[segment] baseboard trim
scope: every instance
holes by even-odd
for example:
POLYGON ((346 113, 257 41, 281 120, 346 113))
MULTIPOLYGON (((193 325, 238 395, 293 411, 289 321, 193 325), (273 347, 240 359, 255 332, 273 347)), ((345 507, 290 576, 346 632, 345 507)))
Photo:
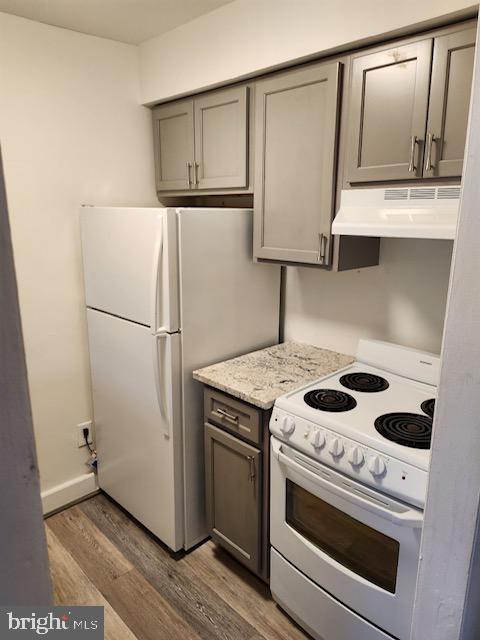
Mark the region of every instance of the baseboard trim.
POLYGON ((48 490, 41 492, 42 505, 44 516, 56 511, 89 495, 98 491, 98 486, 96 476, 93 472, 84 474, 66 482, 58 485, 48 490))

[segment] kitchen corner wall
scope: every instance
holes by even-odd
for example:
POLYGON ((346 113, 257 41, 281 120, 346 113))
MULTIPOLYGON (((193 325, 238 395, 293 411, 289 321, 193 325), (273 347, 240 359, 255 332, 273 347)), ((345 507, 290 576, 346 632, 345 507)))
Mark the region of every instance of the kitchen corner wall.
POLYGON ((0 13, 0 139, 4 161, 29 379, 44 504, 48 511, 95 489, 93 475, 88 473, 86 449, 77 449, 75 426, 92 416, 78 213, 80 203, 122 205, 156 205, 149 110, 140 106, 136 47, 85 35, 0 13))
POLYGON ((436 353, 440 352, 446 303, 453 242, 444 240, 381 239, 380 266, 360 270, 336 273, 310 268, 287 268, 285 323, 285 338, 307 342, 355 356, 358 340, 363 337, 383 340, 436 353))

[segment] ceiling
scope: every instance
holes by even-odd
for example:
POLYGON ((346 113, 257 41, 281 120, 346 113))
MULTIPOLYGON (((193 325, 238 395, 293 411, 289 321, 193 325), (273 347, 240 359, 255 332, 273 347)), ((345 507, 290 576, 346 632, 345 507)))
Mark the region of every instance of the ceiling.
POLYGON ((137 44, 179 26, 232 1, 233 0, 0 0, 0 11, 56 26, 76 31, 133 44, 137 44))

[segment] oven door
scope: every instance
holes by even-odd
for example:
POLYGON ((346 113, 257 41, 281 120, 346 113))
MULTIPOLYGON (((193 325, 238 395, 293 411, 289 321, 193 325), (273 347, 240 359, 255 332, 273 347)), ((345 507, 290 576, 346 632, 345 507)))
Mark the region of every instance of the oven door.
POLYGON ((299 570, 336 599, 382 629, 402 640, 409 636, 418 565, 423 512, 392 499, 343 476, 271 437, 271 545, 299 570))

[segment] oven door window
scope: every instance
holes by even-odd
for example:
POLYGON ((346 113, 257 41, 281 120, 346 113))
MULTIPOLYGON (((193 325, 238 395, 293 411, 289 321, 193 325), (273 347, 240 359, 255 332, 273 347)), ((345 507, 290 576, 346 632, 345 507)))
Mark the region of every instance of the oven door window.
POLYGON ((355 519, 312 494, 288 479, 287 478, 286 509, 286 521, 295 530, 343 566, 391 593, 395 593, 399 548, 399 542, 370 527, 355 519))

